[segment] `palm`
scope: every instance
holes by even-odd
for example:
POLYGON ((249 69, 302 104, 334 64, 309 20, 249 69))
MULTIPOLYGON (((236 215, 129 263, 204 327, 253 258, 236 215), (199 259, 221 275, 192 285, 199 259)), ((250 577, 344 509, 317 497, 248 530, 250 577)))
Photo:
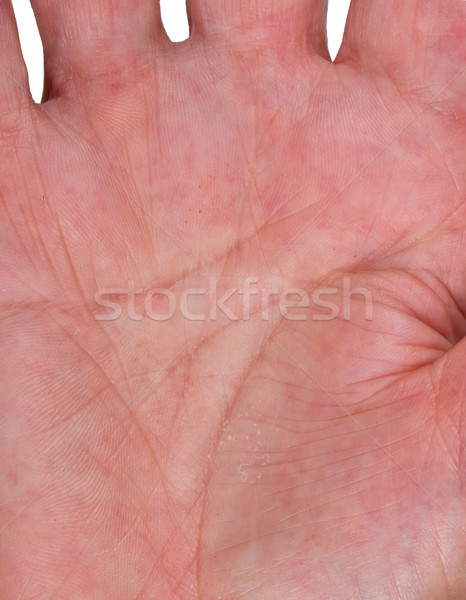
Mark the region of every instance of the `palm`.
MULTIPOLYGON (((4 399, 1 577, 7 598, 244 599, 361 598, 460 598, 464 538, 463 380, 465 172, 464 76, 457 76, 465 57, 459 27, 464 5, 438 23, 443 42, 427 50, 415 36, 406 74, 383 44, 393 63, 363 57, 357 7, 340 62, 334 65, 299 44, 270 49, 251 33, 235 45, 232 31, 173 49, 161 41, 126 52, 108 50, 98 62, 82 50, 74 78, 62 74, 63 62, 50 58, 50 98, 43 108, 32 107, 6 76, 1 91, 11 110, 4 114, 1 152, 4 399), (276 297, 251 296, 250 319, 245 318, 240 295, 227 304, 238 320, 221 313, 202 322, 176 315, 167 322, 149 318, 142 294, 130 309, 144 318, 95 319, 107 312, 95 303, 96 291, 111 288, 169 289, 178 302, 184 291, 217 285, 218 295, 255 277, 262 288, 341 289, 347 276, 353 288, 367 288, 374 298, 373 321, 365 320, 363 303, 353 303, 351 319, 315 320, 327 311, 308 308, 306 322, 281 318, 276 297)), ((47 46, 47 19, 73 19, 52 2, 49 14, 39 0, 35 2, 47 46)), ((190 297, 190 312, 199 315, 207 308, 200 295, 190 297)), ((1 8, 5 38, 14 47, 8 11, 1 8)), ((22 77, 20 65, 6 61, 1 67, 22 77)), ((163 302, 149 308, 160 314, 167 308, 163 302)), ((213 7, 210 23, 223 14, 213 7)), ((333 297, 341 309, 341 293, 333 297)))

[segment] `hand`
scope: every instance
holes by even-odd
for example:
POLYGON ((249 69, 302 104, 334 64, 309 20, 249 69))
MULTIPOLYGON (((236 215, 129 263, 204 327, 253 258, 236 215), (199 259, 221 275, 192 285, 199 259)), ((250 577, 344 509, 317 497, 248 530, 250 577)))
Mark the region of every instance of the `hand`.
POLYGON ((0 595, 6 600, 367 600, 458 600, 466 595, 465 408, 466 171, 463 152, 466 146, 466 3, 459 0, 354 1, 340 57, 332 64, 325 49, 324 2, 255 0, 191 0, 192 37, 180 46, 167 41, 153 0, 33 1, 46 53, 46 91, 42 106, 31 103, 9 0, 0 0, 0 116, 2 440, 0 595))

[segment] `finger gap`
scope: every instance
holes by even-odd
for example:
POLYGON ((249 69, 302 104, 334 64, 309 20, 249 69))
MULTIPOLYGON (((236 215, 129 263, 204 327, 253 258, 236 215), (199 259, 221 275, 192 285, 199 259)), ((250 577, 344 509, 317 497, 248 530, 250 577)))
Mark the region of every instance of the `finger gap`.
POLYGON ((160 0, 160 7, 162 20, 166 33, 172 42, 181 42, 189 38, 189 25, 187 13, 186 0, 160 0))
POLYGON ((327 25, 328 47, 330 55, 332 61, 334 61, 340 49, 346 24, 351 0, 329 0, 328 4, 327 25))
POLYGON ((35 102, 40 103, 42 98, 44 86, 44 56, 42 42, 39 33, 35 17, 30 4, 29 0, 11 0, 15 14, 23 57, 28 71, 30 92, 35 102))

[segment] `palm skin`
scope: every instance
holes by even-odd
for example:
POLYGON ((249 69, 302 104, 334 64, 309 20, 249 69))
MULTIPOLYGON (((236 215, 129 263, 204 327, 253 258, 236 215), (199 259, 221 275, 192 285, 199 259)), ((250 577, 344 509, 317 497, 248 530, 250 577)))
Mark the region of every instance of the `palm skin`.
MULTIPOLYGON (((333 65, 325 56, 318 16, 302 1, 262 2, 259 16, 239 3, 192 2, 193 36, 184 45, 172 46, 161 34, 154 8, 119 0, 112 5, 113 30, 73 43, 73 29, 97 26, 98 10, 110 10, 103 0, 80 9, 97 20, 63 10, 57 2, 33 2, 45 44, 48 73, 46 103, 35 107, 17 84, 25 81, 10 9, 1 1, 4 51, 1 80, 0 154, 2 319, 1 560, 2 599, 165 599, 169 600, 463 599, 466 554, 464 380, 466 171, 463 164, 466 139, 464 62, 465 4, 457 3, 447 15, 440 3, 388 2, 376 9, 356 2, 339 59, 333 65), (373 320, 365 319, 362 303, 355 299, 350 319, 316 320, 310 308, 304 322, 280 317, 274 295, 266 309, 252 296, 250 318, 189 320, 178 314, 163 323, 146 317, 99 320, 105 310, 95 302, 96 291, 112 288, 171 289, 176 297, 215 278, 219 290, 242 288, 247 277, 257 278, 258 287, 342 290, 344 278, 372 293, 373 320), (155 25, 129 38, 124 19, 155 25)), ((137 295, 133 310, 143 315, 143 296, 137 295)), ((228 306, 241 313, 237 297, 228 306)), ((192 312, 206 308, 194 300, 192 312)))

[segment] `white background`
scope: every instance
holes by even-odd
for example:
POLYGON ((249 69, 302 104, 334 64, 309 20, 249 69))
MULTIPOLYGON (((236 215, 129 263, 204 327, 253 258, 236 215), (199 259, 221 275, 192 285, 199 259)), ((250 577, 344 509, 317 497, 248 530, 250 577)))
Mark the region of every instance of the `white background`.
MULTIPOLYGON (((12 0, 17 19, 24 56, 29 71, 31 91, 35 100, 39 102, 42 93, 43 77, 43 56, 42 47, 32 11, 28 0, 12 0)), ((172 41, 182 41, 188 37, 188 28, 186 16, 185 0, 161 0, 162 16, 166 30, 172 41)), ((328 27, 329 48, 332 59, 336 54, 340 45, 349 6, 351 0, 329 0, 328 27)))

